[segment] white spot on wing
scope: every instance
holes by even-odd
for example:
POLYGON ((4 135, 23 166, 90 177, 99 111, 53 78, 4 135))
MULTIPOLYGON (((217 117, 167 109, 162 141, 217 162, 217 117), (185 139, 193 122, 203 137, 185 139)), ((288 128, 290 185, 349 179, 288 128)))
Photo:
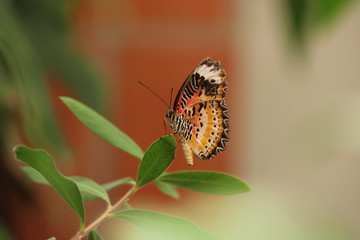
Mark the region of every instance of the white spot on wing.
POLYGON ((202 76, 208 81, 212 79, 216 80, 215 81, 214 83, 216 84, 220 84, 223 80, 223 79, 220 75, 222 71, 221 69, 215 70, 215 69, 214 65, 213 65, 209 67, 205 64, 203 64, 199 66, 195 69, 195 72, 202 76))

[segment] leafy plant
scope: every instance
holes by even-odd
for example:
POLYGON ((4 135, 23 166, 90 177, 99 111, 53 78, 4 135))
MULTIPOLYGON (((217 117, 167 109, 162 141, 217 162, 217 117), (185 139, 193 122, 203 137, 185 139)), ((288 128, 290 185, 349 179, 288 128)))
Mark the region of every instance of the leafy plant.
POLYGON ((320 29, 326 28, 333 24, 343 15, 346 10, 350 10, 350 6, 357 2, 353 0, 283 0, 284 8, 286 11, 288 17, 287 22, 289 26, 289 31, 291 39, 299 49, 307 48, 306 47, 308 39, 312 33, 320 29))
POLYGON ((21 168, 25 174, 35 182, 52 186, 79 217, 80 229, 72 238, 73 240, 82 238, 87 235, 91 239, 103 239, 96 231, 96 227, 108 218, 119 218, 129 222, 147 234, 148 238, 155 239, 218 239, 195 224, 185 219, 161 213, 144 210, 126 208, 128 200, 139 190, 149 183, 154 181, 160 190, 166 194, 175 198, 180 197, 176 187, 186 188, 191 190, 210 194, 227 195, 237 194, 249 191, 250 187, 238 178, 224 173, 205 171, 182 171, 170 173, 164 173, 175 157, 175 140, 172 134, 164 136, 157 140, 143 153, 140 147, 129 137, 92 109, 73 99, 63 96, 62 100, 84 125, 106 141, 141 160, 138 170, 136 181, 129 177, 101 185, 88 178, 80 177, 69 177, 62 175, 56 167, 51 156, 46 151, 34 149, 21 145, 14 147, 16 158, 28 165, 21 168), (84 201, 100 198, 106 202, 107 207, 103 213, 90 224, 85 224, 85 214, 84 201), (129 190, 113 205, 107 193, 109 189, 125 185, 130 185, 129 190))
POLYGON ((24 208, 25 203, 35 204, 31 191, 24 185, 23 181, 10 167, 12 159, 11 148, 14 139, 45 149, 58 156, 68 156, 68 146, 60 130, 48 86, 55 90, 53 83, 59 84, 69 91, 99 111, 104 111, 106 102, 104 78, 87 57, 82 55, 75 46, 72 40, 72 12, 77 5, 76 1, 67 2, 60 0, 31 0, 0 0, 0 174, 1 178, 0 191, 0 239, 5 239, 3 229, 8 231, 8 235, 15 237, 22 227, 14 216, 14 209, 24 208), (21 203, 12 201, 17 198, 21 203))
MULTIPOLYGON (((0 1, 0 107, 5 109, 0 116, 0 120, 9 122, 8 126, 12 126, 16 123, 21 123, 22 136, 36 146, 44 147, 57 154, 66 153, 67 148, 59 129, 55 116, 48 91, 47 80, 55 80, 47 76, 56 76, 56 80, 61 82, 79 97, 99 111, 103 110, 105 105, 104 85, 99 73, 95 69, 71 44, 68 7, 62 0, 47 1, 37 0, 31 1, 15 0, 13 1, 0 1)), ((7 130, 0 125, 0 133, 7 130)), ((4 133, 1 137, 6 139, 8 135, 4 133)))

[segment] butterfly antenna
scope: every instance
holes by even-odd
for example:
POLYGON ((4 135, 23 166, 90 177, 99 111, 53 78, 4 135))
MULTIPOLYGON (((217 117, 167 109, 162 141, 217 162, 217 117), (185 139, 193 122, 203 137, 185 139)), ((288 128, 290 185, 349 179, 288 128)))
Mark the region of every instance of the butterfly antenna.
POLYGON ((157 97, 169 108, 170 108, 168 104, 157 94, 147 86, 143 83, 140 81, 138 81, 139 83, 147 89, 153 94, 157 97))
POLYGON ((170 99, 170 106, 172 106, 172 100, 173 88, 171 88, 170 99))

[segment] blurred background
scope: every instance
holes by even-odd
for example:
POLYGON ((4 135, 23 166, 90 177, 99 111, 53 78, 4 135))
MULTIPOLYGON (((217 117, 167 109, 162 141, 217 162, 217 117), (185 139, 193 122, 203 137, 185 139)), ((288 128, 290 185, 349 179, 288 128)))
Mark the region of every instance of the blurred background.
MULTIPOLYGON (((102 184, 126 176, 135 177, 139 161, 106 143, 82 126, 57 97, 64 95, 78 99, 100 112, 137 142, 145 150, 151 143, 164 134, 163 118, 166 106, 136 81, 142 81, 168 102, 171 87, 177 91, 187 76, 202 59, 211 57, 222 62, 228 75, 229 88, 227 98, 228 105, 231 110, 231 140, 226 151, 210 161, 195 159, 194 169, 223 171, 237 176, 254 187, 251 192, 242 195, 226 197, 208 195, 182 190, 180 201, 163 195, 152 185, 141 190, 131 201, 132 207, 164 212, 189 219, 221 239, 340 239, 360 239, 360 30, 360 2, 353 0, 290 0, 262 1, 208 0, 171 2, 163 0, 84 1, 0 0, 0 239, 44 239, 54 236, 58 239, 69 239, 78 229, 77 217, 51 188, 31 183, 21 172, 11 150, 20 143, 49 151, 64 174, 86 176, 102 184)), ((142 239, 133 227, 119 220, 110 220, 97 229, 104 239, 142 239)), ((103 212, 105 205, 99 199, 86 204, 88 222, 103 212)), ((178 147, 176 159, 168 171, 190 169, 185 163, 182 151, 178 147)), ((126 186, 110 191, 114 202, 126 191, 126 186)))

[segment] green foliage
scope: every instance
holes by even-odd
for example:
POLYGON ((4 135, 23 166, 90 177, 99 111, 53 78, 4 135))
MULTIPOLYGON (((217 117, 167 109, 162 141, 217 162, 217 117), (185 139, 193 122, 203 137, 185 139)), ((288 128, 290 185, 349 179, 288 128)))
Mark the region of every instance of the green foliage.
POLYGON ((16 158, 22 161, 39 172, 50 184, 68 204, 75 212, 79 216, 82 230, 85 223, 85 213, 83 204, 81 196, 79 189, 75 183, 71 180, 65 177, 59 172, 54 164, 52 159, 46 151, 42 150, 34 150, 29 148, 25 146, 18 146, 14 149, 16 156, 16 158))
POLYGON ((214 240, 218 239, 209 233, 205 231, 193 223, 185 219, 169 215, 151 211, 141 210, 125 210, 113 214, 110 216, 121 218, 129 222, 138 228, 144 235, 149 240, 153 239, 160 240, 169 240, 167 239, 175 240, 179 239, 194 240, 204 239, 209 240, 214 240))
POLYGON ((0 239, 3 240, 9 240, 13 239, 10 235, 6 228, 2 223, 1 221, 0 224, 0 239))
POLYGON ((79 120, 93 132, 106 141, 124 151, 140 159, 143 157, 143 153, 140 147, 129 137, 121 131, 110 122, 99 114, 90 108, 83 104, 71 98, 67 97, 61 97, 61 99, 75 115, 79 120))
POLYGON ((41 0, 28 1, 24 0, 15 0, 11 1, 0 1, 0 106, 4 105, 11 110, 0 116, 13 124, 15 115, 17 123, 21 117, 22 130, 23 134, 34 146, 46 148, 57 153, 66 153, 66 145, 59 130, 48 92, 45 79, 49 72, 53 75, 57 75, 59 81, 63 81, 68 86, 85 101, 98 110, 104 109, 104 87, 99 75, 73 48, 70 43, 68 26, 67 22, 69 5, 60 0, 45 1, 41 0), (14 112, 14 108, 18 109, 20 113, 14 112), (13 102, 18 103, 15 107, 13 102))
MULTIPOLYGON (((49 147, 60 150, 66 149, 61 135, 58 129, 50 103, 49 97, 45 86, 44 73, 44 69, 38 56, 26 35, 22 30, 21 22, 18 19, 9 1, 0 1, 0 57, 2 61, 0 63, 0 76, 4 77, 0 82, 0 89, 4 84, 9 92, 15 93, 20 106, 23 126, 25 133, 34 144, 45 147, 49 147)), ((6 105, 8 100, 6 95, 0 98, 6 105)))
POLYGON ((129 177, 125 177, 127 178, 124 178, 116 180, 113 181, 102 185, 103 188, 107 191, 108 191, 116 187, 129 184, 130 185, 135 185, 136 182, 131 178, 129 177))
POLYGON ((309 35, 316 30, 323 27, 328 26, 335 22, 341 16, 344 11, 350 8, 351 4, 357 2, 353 0, 284 0, 285 9, 286 9, 289 21, 289 26, 292 38, 297 45, 298 46, 303 47, 306 43, 306 41, 309 35))
POLYGON ((45 68, 55 73, 60 76, 62 81, 82 99, 99 111, 104 108, 105 90, 98 72, 95 67, 79 54, 77 50, 73 48, 70 39, 70 26, 68 23, 69 9, 69 5, 60 0, 45 1, 41 0, 34 0, 30 1, 24 0, 14 0, 14 7, 21 23, 25 23, 24 32, 35 50, 45 68))
POLYGON ((162 174, 167 168, 175 157, 175 140, 173 135, 168 135, 162 137, 158 140, 153 143, 147 150, 141 162, 138 172, 136 187, 140 187, 152 181, 162 174))
POLYGON ((88 236, 88 240, 102 240, 101 236, 94 230, 92 232, 91 230, 88 236))
POLYGON ((178 199, 180 198, 180 196, 176 186, 170 184, 157 180, 156 179, 155 183, 158 189, 165 194, 173 198, 178 199))
POLYGON ((70 179, 74 181, 78 187, 81 192, 86 194, 82 194, 83 199, 84 201, 89 200, 96 198, 100 198, 104 200, 108 205, 111 205, 109 197, 107 193, 104 188, 103 188, 97 183, 87 178, 75 176, 76 177, 70 177, 70 179))
POLYGON ((46 180, 42 174, 33 168, 28 166, 22 166, 21 168, 22 170, 33 182, 41 184, 50 185, 50 183, 46 180))
POLYGON ((354 3, 354 0, 315 0, 317 1, 312 1, 313 7, 313 15, 312 20, 316 26, 321 26, 330 24, 334 21, 339 17, 340 17, 343 12, 354 3))
MULTIPOLYGON (((135 185, 136 182, 131 178, 130 177, 126 177, 126 178, 119 179, 100 185, 104 192, 105 191, 106 192, 114 188, 125 185, 135 185)), ((97 198, 101 198, 104 199, 110 206, 109 198, 107 194, 102 196, 98 194, 94 194, 90 192, 86 191, 88 192, 84 191, 87 189, 82 189, 80 185, 76 182, 76 178, 75 181, 75 183, 77 183, 82 195, 83 200, 86 201, 91 201, 97 198)), ((89 180, 93 182, 92 180, 85 178, 88 180, 89 180)), ((69 178, 73 179, 73 177, 71 177, 69 178)), ((94 182, 94 183, 98 185, 98 184, 94 182)))
POLYGON ((235 177, 224 173, 219 172, 203 171, 178 171, 180 172, 169 173, 162 175, 159 179, 159 181, 174 185, 195 191, 219 195, 230 195, 242 193, 252 190, 246 183, 235 177))
MULTIPOLYGON (((135 181, 130 178, 119 179, 109 183, 102 185, 102 186, 92 180, 87 178, 74 176, 75 177, 67 177, 71 180, 75 182, 81 193, 83 201, 90 201, 94 199, 99 198, 103 199, 110 206, 110 200, 107 191, 119 186, 126 184, 135 185, 135 181)), ((22 169, 25 174, 34 182, 42 184, 51 185, 38 171, 31 167, 23 166, 22 169)))
POLYGON ((250 190, 249 186, 238 178, 224 173, 205 171, 185 171, 169 173, 165 173, 175 156, 175 140, 172 134, 164 136, 152 143, 144 154, 135 142, 103 117, 87 106, 71 98, 63 97, 63 101, 70 109, 87 127, 105 140, 119 148, 141 159, 138 170, 136 181, 129 177, 117 180, 101 185, 87 178, 81 177, 64 177, 57 169, 50 155, 43 150, 36 150, 23 146, 17 146, 14 150, 17 158, 30 166, 21 167, 25 174, 35 182, 52 186, 79 217, 81 226, 80 231, 71 239, 80 239, 88 234, 90 239, 102 239, 93 228, 110 216, 124 219, 142 230, 146 235, 146 239, 218 239, 188 220, 156 212, 132 209, 127 202, 139 189, 150 182, 154 182, 163 193, 175 198, 179 198, 178 187, 211 194, 226 195, 239 194, 250 190), (83 202, 97 198, 103 199, 108 205, 106 211, 92 224, 85 226, 84 219, 85 212, 83 202), (133 185, 122 198, 112 206, 107 191, 113 188, 125 185, 133 185), (126 210, 116 212, 119 206, 126 210))

